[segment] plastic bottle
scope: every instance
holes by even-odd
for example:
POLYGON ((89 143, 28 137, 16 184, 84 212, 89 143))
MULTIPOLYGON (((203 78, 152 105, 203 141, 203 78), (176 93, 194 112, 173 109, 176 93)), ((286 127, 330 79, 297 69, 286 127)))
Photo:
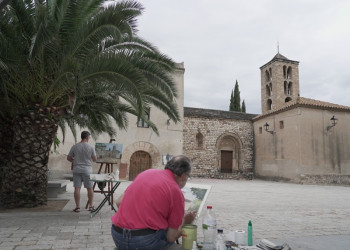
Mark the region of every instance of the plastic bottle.
POLYGON ((216 238, 217 233, 216 228, 216 219, 215 214, 212 210, 212 206, 207 206, 207 209, 203 217, 202 225, 203 229, 204 243, 206 243, 206 245, 214 245, 216 238))
POLYGON ((192 249, 190 250, 198 250, 196 241, 193 241, 192 249))
POLYGON ((225 242, 224 238, 223 229, 217 229, 216 245, 216 250, 226 250, 225 242))
POLYGON ((119 181, 119 169, 116 169, 115 176, 115 180, 119 181))
POLYGON ((251 220, 249 220, 248 225, 248 246, 252 246, 253 244, 253 238, 252 234, 253 234, 252 224, 251 220))

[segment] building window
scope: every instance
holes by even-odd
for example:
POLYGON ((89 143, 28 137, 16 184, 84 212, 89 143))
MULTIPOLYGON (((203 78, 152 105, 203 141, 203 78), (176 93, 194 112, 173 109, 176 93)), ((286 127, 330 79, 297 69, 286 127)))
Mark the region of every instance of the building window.
POLYGON ((272 101, 273 100, 269 99, 267 101, 267 110, 272 110, 272 101))
POLYGON ((266 85, 266 94, 269 98, 271 95, 271 90, 269 86, 270 85, 266 85))
POLYGON ((284 127, 284 121, 281 121, 279 122, 280 128, 281 129, 285 128, 284 127))
POLYGON ((203 136, 199 131, 196 136, 196 140, 197 148, 199 149, 203 149, 203 136))
POLYGON ((262 134, 262 127, 259 127, 259 134, 262 134))
POLYGON ((288 95, 292 95, 293 94, 293 90, 292 92, 293 89, 293 85, 292 82, 289 82, 287 92, 288 95))
POLYGON ((284 94, 287 95, 288 93, 288 82, 286 81, 284 81, 284 94))
POLYGON ((267 69, 265 72, 265 78, 266 82, 269 82, 270 80, 270 75, 267 69))
POLYGON ((287 79, 292 79, 292 68, 289 66, 287 70, 287 79))
MULTIPOLYGON (((145 120, 141 119, 139 119, 137 123, 137 127, 139 127, 148 128, 149 126, 145 120)), ((149 108, 148 111, 147 110, 145 115, 149 121, 150 117, 150 110, 149 108)))
POLYGON ((292 98, 288 97, 286 98, 285 99, 285 103, 286 103, 292 100, 292 98))

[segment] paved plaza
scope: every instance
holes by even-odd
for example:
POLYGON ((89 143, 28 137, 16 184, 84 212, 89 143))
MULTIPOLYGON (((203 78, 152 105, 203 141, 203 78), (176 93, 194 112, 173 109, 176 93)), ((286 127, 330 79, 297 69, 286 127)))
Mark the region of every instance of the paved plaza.
MULTIPOLYGON (((212 205, 216 214, 218 227, 223 228, 225 234, 239 229, 246 230, 249 219, 253 224, 253 236, 255 244, 264 238, 276 243, 288 243, 292 249, 339 250, 350 250, 350 200, 349 195, 350 187, 332 186, 304 185, 256 180, 250 181, 203 179, 194 178, 189 182, 201 184, 211 185, 211 190, 205 205, 212 205)), ((0 250, 17 249, 113 249, 114 245, 110 232, 111 223, 110 218, 113 214, 109 206, 105 205, 99 214, 92 218, 87 210, 82 209, 80 213, 73 213, 74 203, 72 182, 67 186, 67 192, 59 196, 59 199, 70 199, 68 203, 60 212, 40 211, 30 211, 30 209, 0 210, 0 250)), ((123 182, 116 192, 116 197, 123 192, 130 182, 123 182)), ((104 198, 101 194, 95 193, 95 206, 104 198)), ((82 204, 86 205, 86 189, 82 190, 82 204)), ((202 232, 199 226, 198 234, 199 242, 202 238, 202 232)), ((200 217, 196 224, 200 226, 201 222, 200 217)))

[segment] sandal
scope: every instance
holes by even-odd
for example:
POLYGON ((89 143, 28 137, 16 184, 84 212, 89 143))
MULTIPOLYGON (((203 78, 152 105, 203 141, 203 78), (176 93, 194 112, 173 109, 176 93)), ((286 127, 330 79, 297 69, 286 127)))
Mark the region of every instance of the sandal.
POLYGON ((90 206, 88 210, 92 212, 95 210, 94 206, 90 206))
POLYGON ((80 212, 80 208, 76 207, 78 208, 73 209, 73 212, 77 212, 76 213, 80 212))

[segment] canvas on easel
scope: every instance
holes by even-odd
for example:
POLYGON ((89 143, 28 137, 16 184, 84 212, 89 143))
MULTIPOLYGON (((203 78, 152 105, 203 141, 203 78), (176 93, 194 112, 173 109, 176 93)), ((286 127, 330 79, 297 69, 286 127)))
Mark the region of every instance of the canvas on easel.
MULTIPOLYGON (((98 174, 109 173, 115 173, 113 172, 119 168, 118 164, 120 164, 120 160, 122 156, 123 144, 111 143, 97 143, 95 144, 95 148, 97 159, 96 163, 100 163, 100 168, 99 166, 98 174), (104 167, 104 171, 103 173, 103 169, 104 167)), ((107 193, 111 192, 112 187, 112 183, 108 182, 106 186, 106 191, 101 190, 96 190, 96 181, 93 186, 93 192, 98 193, 103 193, 103 192, 107 193)), ((113 205, 113 194, 110 198, 110 201, 113 205)), ((88 202, 86 206, 87 208, 88 204, 88 202)))
POLYGON ((102 163, 120 163, 120 160, 122 156, 123 146, 123 144, 111 143, 96 143, 95 146, 96 154, 97 158, 97 162, 102 163))
POLYGON ((195 221, 197 220, 202 210, 210 191, 211 187, 211 185, 207 185, 192 183, 186 183, 185 187, 182 190, 185 200, 185 210, 188 211, 195 211, 196 213, 195 221))

